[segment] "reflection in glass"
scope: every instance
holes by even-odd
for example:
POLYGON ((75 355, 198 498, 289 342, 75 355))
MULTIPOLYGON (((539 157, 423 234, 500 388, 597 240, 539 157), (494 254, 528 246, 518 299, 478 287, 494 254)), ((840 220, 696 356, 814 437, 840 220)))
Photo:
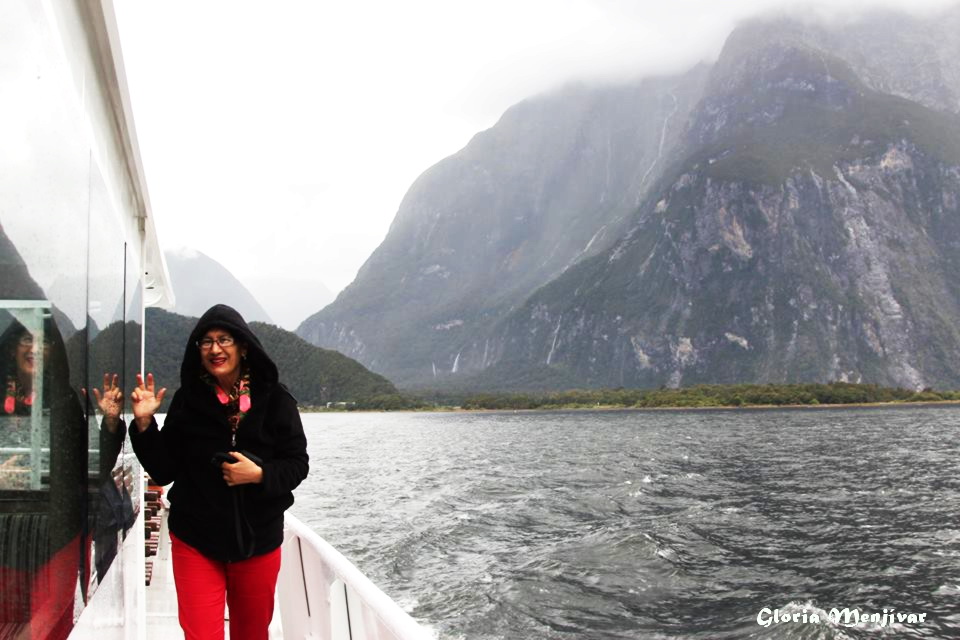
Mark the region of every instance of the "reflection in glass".
POLYGON ((14 309, 30 328, 6 312, 7 327, 0 336, 0 380, 4 388, 4 399, 0 411, 4 417, 0 433, 0 489, 41 489, 41 450, 50 443, 45 442, 46 430, 42 428, 42 402, 35 401, 43 396, 43 363, 49 358, 50 340, 43 337, 42 324, 43 307, 39 306, 34 309, 14 309))
POLYGON ((110 31, 99 2, 38 3, 34 0, 0 1, 0 94, 11 98, 0 102, 0 137, 5 143, 0 158, 0 638, 65 638, 96 589, 104 591, 97 603, 98 629, 106 628, 105 619, 134 620, 134 610, 127 610, 116 557, 133 560, 144 551, 133 543, 120 546, 139 510, 140 469, 131 452, 124 450, 124 423, 98 420, 93 386, 103 391, 103 374, 118 374, 120 388, 130 389, 141 358, 143 216, 148 213, 135 151, 116 90, 112 43, 100 39, 110 31))
POLYGON ((77 576, 82 557, 82 498, 85 488, 85 417, 81 403, 69 383, 69 370, 65 346, 47 302, 5 301, 0 304, 0 354, 3 379, 7 389, 0 417, 0 456, 5 473, 0 481, 0 625, 14 638, 29 630, 29 637, 65 637, 72 625, 77 576))
MULTIPOLYGON (((124 349, 123 322, 117 321, 103 328, 89 344, 88 358, 89 376, 92 383, 99 383, 101 388, 91 391, 94 402, 89 413, 90 490, 88 495, 93 567, 87 594, 92 594, 117 555, 120 544, 136 517, 130 492, 131 488, 125 477, 130 471, 124 468, 121 454, 123 449, 126 430, 122 420, 123 398, 120 374, 124 349), (118 395, 116 407, 107 402, 114 390, 118 395), (97 420, 95 410, 99 410, 102 420, 97 420)), ((91 318, 89 326, 95 326, 91 318)))
MULTIPOLYGON (((83 337, 86 356, 85 371, 88 384, 101 389, 100 399, 105 396, 106 388, 113 385, 113 375, 117 374, 117 385, 122 389, 133 389, 126 376, 125 359, 134 354, 139 359, 139 347, 129 343, 125 336, 126 314, 125 278, 129 272, 135 278, 139 270, 136 265, 125 266, 125 243, 124 226, 113 206, 100 168, 94 164, 89 170, 89 248, 86 275, 87 287, 86 332, 83 337)), ((124 463, 123 452, 125 430, 108 419, 101 403, 90 397, 88 408, 89 491, 87 496, 89 527, 92 539, 90 554, 91 566, 87 588, 88 597, 96 591, 119 552, 120 546, 136 515, 125 476, 133 474, 133 469, 124 463), (104 420, 97 419, 98 408, 104 420)))
POLYGON ((121 416, 123 405, 123 393, 119 386, 119 374, 103 374, 102 389, 94 388, 93 393, 103 418, 99 430, 99 445, 97 451, 99 460, 96 490, 91 492, 91 500, 95 508, 90 511, 94 519, 91 529, 94 533, 94 560, 97 582, 101 581, 118 552, 121 534, 125 535, 136 519, 130 492, 132 488, 132 474, 115 465, 124 441, 125 429, 121 416))

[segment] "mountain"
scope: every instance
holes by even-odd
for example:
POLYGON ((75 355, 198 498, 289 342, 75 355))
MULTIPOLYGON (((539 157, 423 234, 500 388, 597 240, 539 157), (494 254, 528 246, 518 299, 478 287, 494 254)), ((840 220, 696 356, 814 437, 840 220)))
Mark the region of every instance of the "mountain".
POLYGON ((337 300, 297 328, 311 342, 340 350, 408 387, 426 386, 492 389, 678 385, 700 382, 778 382, 846 380, 915 387, 960 385, 960 289, 952 276, 960 262, 960 60, 956 30, 960 25, 960 7, 928 20, 884 13, 837 25, 779 17, 741 24, 729 37, 717 62, 676 77, 647 79, 616 87, 577 86, 526 101, 510 109, 493 129, 477 135, 462 151, 431 168, 411 187, 385 240, 337 300))
POLYGON ((189 248, 179 248, 164 252, 173 288, 176 295, 176 304, 172 311, 181 315, 199 317, 209 308, 217 303, 227 304, 238 310, 247 321, 256 321, 273 322, 265 310, 244 285, 230 272, 218 262, 199 251, 189 248))
POLYGON ((385 240, 334 303, 305 321, 296 332, 314 344, 329 345, 379 371, 388 371, 401 380, 433 379, 433 371, 449 373, 457 368, 455 353, 464 336, 480 332, 583 257, 594 254, 618 238, 631 213, 663 167, 662 152, 675 134, 669 122, 685 118, 706 75, 701 67, 678 79, 651 79, 632 86, 596 88, 579 85, 511 107, 495 127, 476 136, 465 149, 428 170, 411 186, 385 240))
MULTIPOLYGON (((386 378, 369 371, 357 362, 339 353, 310 345, 292 333, 271 325, 251 321, 250 326, 278 367, 281 380, 302 405, 319 406, 331 401, 356 401, 398 392, 386 378)), ((148 370, 154 374, 159 384, 170 389, 169 399, 180 382, 180 368, 187 339, 197 321, 197 317, 188 317, 155 308, 148 308, 146 316, 148 330, 145 348, 148 370)), ((91 347, 96 353, 98 340, 109 340, 109 331, 103 331, 91 347)))
POLYGON ((2 226, 0 226, 0 294, 4 300, 42 300, 46 298, 43 291, 30 274, 25 262, 17 248, 7 235, 2 226))
MULTIPOLYGON (((17 248, 7 235, 2 226, 0 226, 0 298, 8 303, 2 309, 14 309, 18 306, 12 301, 21 300, 35 301, 48 300, 58 300, 62 298, 45 293, 30 273, 25 261, 17 248)), ((51 314, 63 340, 67 341, 78 332, 69 317, 55 304, 51 303, 51 314)), ((9 311, 0 310, 0 331, 4 330, 13 317, 9 311)), ((88 320, 88 330, 95 334, 97 326, 92 320, 88 320)))

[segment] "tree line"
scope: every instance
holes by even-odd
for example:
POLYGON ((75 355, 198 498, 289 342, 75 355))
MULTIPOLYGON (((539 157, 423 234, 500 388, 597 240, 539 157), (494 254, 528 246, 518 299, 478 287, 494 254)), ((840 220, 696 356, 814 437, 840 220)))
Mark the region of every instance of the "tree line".
MULTIPOLYGON (((337 352, 314 346, 291 332, 262 322, 251 322, 250 326, 278 368, 281 381, 285 383, 300 405, 306 407, 325 407, 327 403, 346 402, 365 407, 379 398, 382 404, 388 404, 382 400, 399 394, 392 383, 381 375, 371 372, 354 360, 337 352)), ((187 340, 198 319, 149 307, 146 319, 148 329, 145 346, 147 367, 156 377, 159 383, 173 390, 180 386, 180 368, 187 340)), ((164 403, 169 403, 170 393, 164 403)))
POLYGON ((913 390, 844 382, 829 383, 700 385, 685 388, 573 390, 547 393, 484 393, 467 396, 462 403, 463 409, 551 409, 601 407, 644 408, 699 408, 722 407, 841 405, 862 404, 921 402, 942 402, 960 400, 960 391, 913 390))

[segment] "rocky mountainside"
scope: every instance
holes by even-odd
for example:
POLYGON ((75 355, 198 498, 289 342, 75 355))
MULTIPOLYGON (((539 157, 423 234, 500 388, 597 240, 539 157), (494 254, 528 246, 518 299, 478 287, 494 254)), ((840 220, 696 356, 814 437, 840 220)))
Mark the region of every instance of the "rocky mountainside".
POLYGON ((494 128, 476 135, 464 150, 432 167, 413 183, 385 240, 363 266, 356 279, 330 307, 306 320, 296 332, 315 344, 328 344, 377 371, 391 371, 395 379, 433 378, 434 367, 447 372, 456 369, 455 354, 464 337, 481 332, 583 256, 592 255, 618 238, 641 198, 663 168, 663 151, 671 146, 677 130, 668 124, 685 119, 706 76, 699 68, 682 78, 646 81, 633 86, 597 88, 578 86, 523 102, 511 108, 494 128))
POLYGON ((952 276, 960 262, 960 65, 955 34, 960 9, 927 21, 888 14, 833 27, 783 18, 744 24, 730 36, 718 61, 675 78, 650 79, 619 87, 579 87, 521 103, 459 153, 429 170, 412 186, 386 240, 336 302, 303 323, 297 332, 311 342, 342 351, 405 386, 466 386, 477 388, 676 385, 701 382, 853 380, 914 387, 960 385, 960 291, 952 276))

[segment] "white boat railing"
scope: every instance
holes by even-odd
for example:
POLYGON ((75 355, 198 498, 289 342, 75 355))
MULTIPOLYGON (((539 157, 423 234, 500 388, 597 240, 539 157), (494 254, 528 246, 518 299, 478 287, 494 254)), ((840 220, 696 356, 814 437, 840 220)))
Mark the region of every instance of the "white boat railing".
POLYGON ((284 638, 302 638, 306 640, 434 640, 434 635, 421 626, 332 546, 295 517, 288 514, 285 518, 285 535, 282 550, 282 564, 278 584, 280 612, 284 638))

